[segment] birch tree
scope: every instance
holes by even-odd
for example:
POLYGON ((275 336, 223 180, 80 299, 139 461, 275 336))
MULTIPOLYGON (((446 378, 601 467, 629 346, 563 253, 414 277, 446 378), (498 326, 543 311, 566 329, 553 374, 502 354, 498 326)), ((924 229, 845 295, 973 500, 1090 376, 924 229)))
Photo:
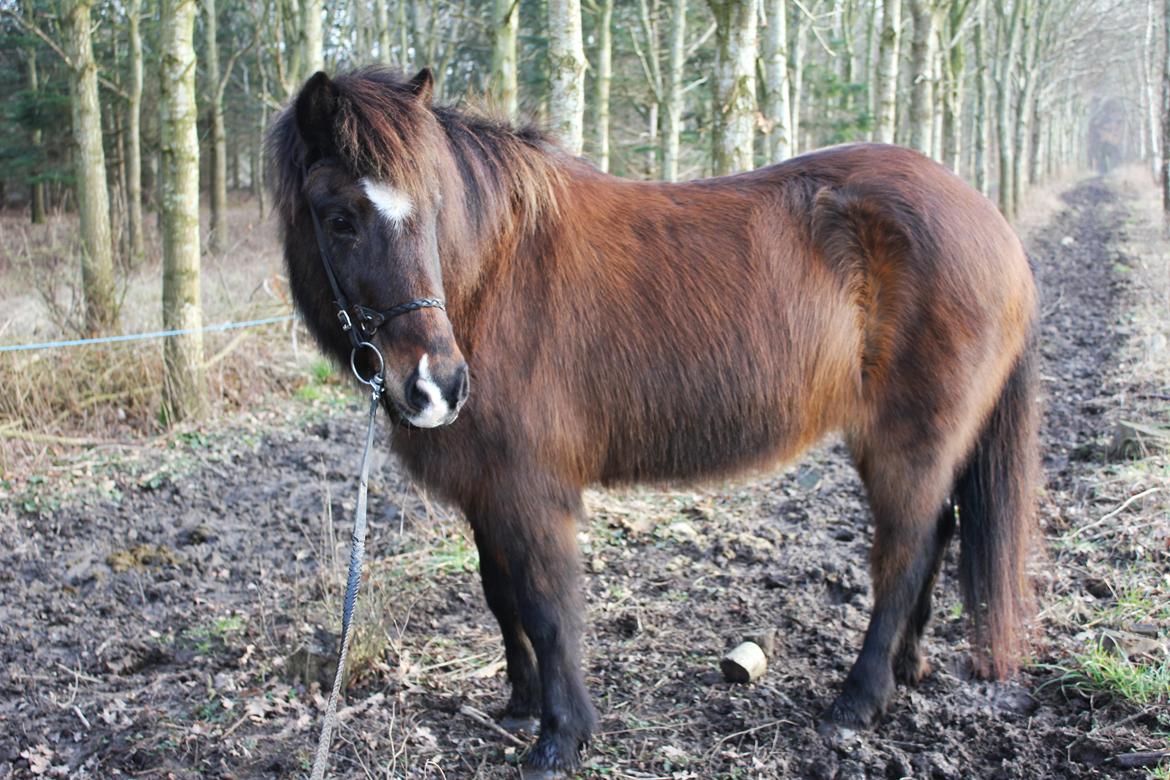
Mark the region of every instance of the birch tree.
POLYGON ((548 32, 549 108, 550 125, 571 154, 580 155, 583 145, 584 83, 585 61, 583 49, 580 0, 548 0, 548 32))
POLYGON ((972 120, 973 126, 973 175, 975 187, 986 196, 990 194, 988 121, 989 79, 989 69, 986 38, 987 12, 987 0, 977 0, 975 23, 973 33, 973 45, 975 60, 975 106, 972 120))
POLYGON ((679 177, 679 144, 682 127, 683 95, 683 74, 686 58, 686 28, 687 0, 674 0, 672 5, 666 85, 663 140, 663 177, 668 181, 677 181, 679 177))
POLYGON ((902 0, 882 0, 882 27, 879 48, 879 57, 877 70, 876 126, 875 139, 881 143, 894 143, 897 113, 896 99, 898 79, 898 71, 902 0))
POLYGON ((62 21, 67 44, 67 52, 72 73, 70 83, 76 189, 83 247, 82 266, 82 284, 85 307, 84 326, 87 333, 98 333, 112 328, 117 318, 117 305, 115 296, 109 198, 107 190, 97 69, 91 39, 91 0, 64 0, 62 21))
POLYGON ((912 86, 909 116, 909 143, 911 147, 927 155, 931 155, 933 144, 932 132, 934 120, 934 108, 933 72, 936 34, 935 21, 935 9, 933 0, 910 0, 913 22, 913 34, 911 44, 910 74, 912 86))
POLYGON ((1163 51, 1162 66, 1162 101, 1161 116, 1162 134, 1161 175, 1163 202, 1163 212, 1166 223, 1170 227, 1170 0, 1163 0, 1163 39, 1166 44, 1163 51))
POLYGON ((1012 134, 1013 79, 1018 52, 1020 32, 1020 15, 1023 9, 1024 0, 1012 0, 1011 9, 1005 7, 1006 0, 996 0, 998 25, 995 82, 997 92, 996 121, 996 135, 998 154, 998 202, 1001 212, 1010 217, 1014 217, 1015 209, 1013 177, 1014 171, 1014 140, 1012 134))
POLYGON ((322 0, 303 0, 303 15, 302 36, 304 53, 305 77, 323 69, 324 65, 322 24, 324 9, 322 0))
MULTIPOLYGON (((163 325, 165 329, 197 330, 202 324, 200 301, 199 166, 199 148, 196 124, 194 28, 196 0, 162 0, 160 62, 161 107, 160 140, 162 163, 163 325)), ((203 348, 201 333, 196 332, 165 338, 164 347, 163 417, 170 423, 199 415, 204 407, 202 368, 203 348)))
POLYGON ((598 50, 595 83, 595 121, 596 143, 596 163, 601 171, 608 172, 610 152, 610 93, 612 78, 612 19, 614 0, 602 0, 596 9, 598 50))
MULTIPOLYGON (((519 26, 519 0, 494 0, 492 15, 492 57, 489 89, 498 107, 510 118, 515 118, 518 111, 517 54, 517 41, 519 26)), ((378 0, 384 4, 385 0, 378 0)))
POLYGON ((715 77, 713 95, 713 169, 716 176, 754 168, 753 150, 756 104, 757 12, 755 0, 707 0, 716 20, 715 77))
POLYGON ((212 253, 220 254, 226 251, 228 242, 227 211, 227 167, 226 152, 227 146, 219 54, 217 5, 216 0, 202 0, 205 14, 205 48, 207 85, 212 147, 210 200, 211 212, 209 248, 212 253))
POLYGON ((142 40, 140 28, 141 0, 127 0, 126 9, 130 55, 130 75, 126 110, 127 124, 127 209, 130 256, 132 265, 141 262, 145 255, 142 208, 141 135, 141 111, 143 87, 143 59, 142 40))
POLYGON ((788 72, 788 40, 787 27, 788 5, 787 0, 770 0, 765 43, 766 73, 768 81, 766 90, 767 100, 767 116, 770 123, 768 138, 769 160, 774 163, 780 162, 792 156, 791 118, 792 114, 790 84, 788 72))

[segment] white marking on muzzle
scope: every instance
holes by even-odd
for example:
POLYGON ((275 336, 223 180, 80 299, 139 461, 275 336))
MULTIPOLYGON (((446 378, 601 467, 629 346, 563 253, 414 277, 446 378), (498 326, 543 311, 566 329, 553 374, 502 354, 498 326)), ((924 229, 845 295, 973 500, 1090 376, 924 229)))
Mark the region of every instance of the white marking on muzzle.
POLYGON ((396 227, 401 227, 413 210, 413 204, 409 195, 387 184, 374 181, 368 178, 362 178, 360 183, 369 199, 381 215, 396 227))
POLYGON ((429 355, 424 353, 418 364, 418 379, 416 384, 418 388, 428 399, 428 404, 416 415, 408 416, 409 421, 417 427, 426 428, 436 427, 450 422, 450 408, 440 389, 433 379, 429 371, 429 355))

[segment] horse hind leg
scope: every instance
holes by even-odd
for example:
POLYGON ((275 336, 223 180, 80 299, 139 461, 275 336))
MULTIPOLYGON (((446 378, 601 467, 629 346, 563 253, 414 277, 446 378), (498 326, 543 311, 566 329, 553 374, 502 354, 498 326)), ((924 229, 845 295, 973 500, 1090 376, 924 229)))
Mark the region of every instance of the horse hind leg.
POLYGON ((913 448, 882 447, 879 451, 854 452, 874 515, 875 539, 870 555, 874 597, 874 604, 861 651, 847 677, 841 693, 825 713, 824 719, 828 724, 855 729, 870 728, 884 712, 899 682, 916 684, 926 671, 919 650, 921 634, 930 615, 931 592, 947 544, 954 530, 954 514, 942 507, 953 483, 952 460, 941 455, 939 449, 921 445, 913 448))

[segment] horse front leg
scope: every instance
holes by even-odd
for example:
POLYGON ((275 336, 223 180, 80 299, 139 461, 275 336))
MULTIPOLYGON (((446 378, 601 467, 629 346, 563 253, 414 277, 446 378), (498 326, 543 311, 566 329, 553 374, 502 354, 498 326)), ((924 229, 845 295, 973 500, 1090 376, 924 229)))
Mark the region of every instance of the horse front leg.
MULTIPOLYGON (((576 535, 579 495, 574 501, 577 513, 562 500, 541 501, 530 496, 524 501, 514 502, 511 511, 500 510, 478 515, 477 540, 484 539, 483 546, 493 549, 495 557, 488 565, 504 575, 511 588, 511 601, 499 598, 510 621, 510 609, 514 606, 523 633, 535 656, 540 694, 540 736, 526 758, 526 777, 552 777, 575 770, 596 724, 596 716, 585 687, 580 665, 580 639, 583 625, 580 586, 580 565, 576 535)), ((522 657, 517 662, 518 678, 523 682, 528 670, 522 657)), ((504 628, 506 648, 509 629, 504 628)), ((509 675, 514 671, 509 657, 509 675)))
POLYGON ((537 663, 534 651, 521 623, 519 609, 504 550, 492 542, 492 535, 483 530, 483 523, 472 517, 471 521, 479 554, 481 580, 486 600, 500 627, 504 645, 507 673, 511 689, 510 697, 500 722, 508 730, 535 734, 538 730, 541 711, 541 688, 537 663))

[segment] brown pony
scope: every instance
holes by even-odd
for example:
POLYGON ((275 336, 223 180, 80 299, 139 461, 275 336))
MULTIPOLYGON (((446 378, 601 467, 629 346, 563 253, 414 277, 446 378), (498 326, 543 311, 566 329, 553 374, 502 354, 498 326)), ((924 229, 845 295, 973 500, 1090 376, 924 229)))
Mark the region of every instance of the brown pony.
POLYGON ((319 253, 309 203, 320 216, 321 236, 348 300, 377 310, 424 296, 446 299, 446 310, 426 307, 385 322, 374 338, 386 358, 386 409, 400 426, 393 447, 416 479, 464 510, 478 546, 485 597, 502 630, 512 696, 504 713, 509 727, 539 717, 540 737, 526 758, 529 773, 540 777, 575 768, 597 720, 578 665, 582 619, 575 524, 581 519, 583 486, 707 479, 787 463, 831 432, 842 432, 866 487, 876 526, 871 558, 874 606, 862 650, 824 721, 849 728, 868 728, 883 713, 898 683, 916 684, 928 670, 919 648, 941 559, 958 521, 962 545, 960 576, 978 669, 998 677, 1012 671, 1029 605, 1025 568, 1036 483, 1036 403, 1029 334, 1035 306, 1034 282, 1021 244, 992 204, 941 166, 910 150, 882 145, 839 146, 741 175, 677 184, 628 181, 604 174, 536 132, 434 104, 429 70, 409 80, 381 70, 364 70, 333 78, 316 73, 270 130, 270 162, 292 291, 305 321, 326 352, 345 362, 350 354, 319 253))

